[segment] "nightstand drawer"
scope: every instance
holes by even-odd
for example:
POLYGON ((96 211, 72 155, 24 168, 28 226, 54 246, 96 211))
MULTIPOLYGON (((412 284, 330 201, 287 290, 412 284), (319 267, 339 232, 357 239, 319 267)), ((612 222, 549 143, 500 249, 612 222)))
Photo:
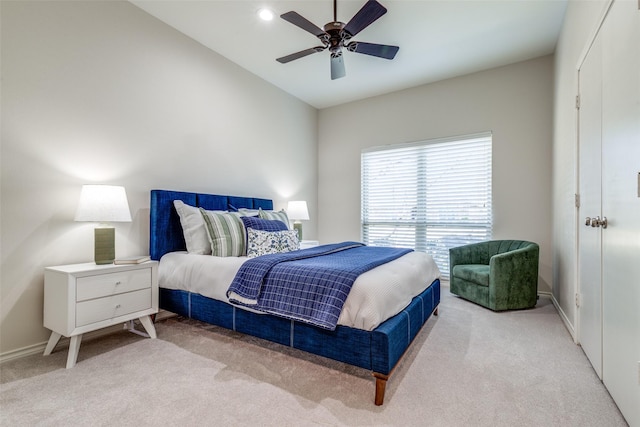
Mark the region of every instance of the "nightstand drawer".
POLYGON ((101 297, 119 294, 151 287, 152 279, 151 268, 142 269, 111 273, 77 278, 76 299, 78 302, 101 297))
POLYGON ((150 286, 148 289, 140 290, 82 302, 78 303, 76 307, 76 327, 82 326, 144 310, 152 307, 152 294, 150 286))

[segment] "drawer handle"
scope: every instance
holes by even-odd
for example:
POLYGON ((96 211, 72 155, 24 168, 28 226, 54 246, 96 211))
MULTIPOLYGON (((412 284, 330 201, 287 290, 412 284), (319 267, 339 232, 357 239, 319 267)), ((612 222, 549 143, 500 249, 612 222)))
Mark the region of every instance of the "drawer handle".
POLYGON ((121 281, 118 281, 114 284, 116 285, 120 285, 121 283, 121 281))
POLYGON ((119 304, 118 304, 114 307, 117 309, 118 309, 122 306, 119 304))

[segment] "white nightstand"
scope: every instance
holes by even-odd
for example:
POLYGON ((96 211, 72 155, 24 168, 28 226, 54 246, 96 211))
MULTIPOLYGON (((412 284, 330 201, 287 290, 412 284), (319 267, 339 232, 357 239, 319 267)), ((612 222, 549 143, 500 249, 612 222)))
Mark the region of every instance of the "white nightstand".
POLYGON ((141 264, 123 265, 97 265, 92 263, 47 267, 45 271, 44 298, 44 326, 53 331, 44 352, 45 357, 51 353, 62 336, 71 337, 66 368, 71 368, 75 365, 81 342, 82 334, 138 318, 151 338, 156 338, 156 333, 150 315, 158 313, 158 294, 157 261, 149 261, 141 264))
POLYGON ((300 243, 300 249, 304 249, 314 247, 319 245, 319 241, 315 240, 301 240, 300 243))

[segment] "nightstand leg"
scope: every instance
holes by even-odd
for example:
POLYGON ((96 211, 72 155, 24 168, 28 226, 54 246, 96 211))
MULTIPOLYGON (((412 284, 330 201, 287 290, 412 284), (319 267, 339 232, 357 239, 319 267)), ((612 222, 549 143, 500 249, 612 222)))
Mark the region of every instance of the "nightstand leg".
POLYGON ((146 315, 148 316, 143 316, 139 318, 140 321, 144 327, 150 337, 150 338, 154 339, 157 337, 155 329, 152 321, 151 320, 150 316, 146 315))
POLYGON ((127 321, 124 325, 124 329, 125 329, 132 333, 142 336, 146 338, 150 338, 149 334, 145 332, 140 331, 135 328, 135 325, 134 320, 129 320, 131 321, 127 321))
POLYGON ((59 341, 61 337, 61 334, 52 331, 51 335, 48 342, 43 355, 46 356, 50 355, 55 347, 59 341))
POLYGON ((71 336, 68 355, 66 369, 73 368, 75 366, 82 338, 82 334, 71 336))

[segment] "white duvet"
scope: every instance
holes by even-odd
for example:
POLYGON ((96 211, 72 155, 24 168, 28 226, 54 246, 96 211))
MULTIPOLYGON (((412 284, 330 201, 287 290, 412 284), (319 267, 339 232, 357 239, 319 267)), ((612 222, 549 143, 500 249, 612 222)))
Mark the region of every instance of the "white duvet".
MULTIPOLYGON (((411 252, 395 260, 377 267, 359 276, 355 282, 348 296, 337 324, 370 331, 389 318, 397 314, 409 304, 414 297, 422 292, 436 279, 440 277, 440 272, 431 256, 421 252, 411 252)), ((229 303, 226 292, 240 266, 250 258, 244 257, 216 257, 209 255, 188 254, 184 252, 174 252, 163 255, 158 270, 160 287, 197 293, 210 298, 229 303)))

